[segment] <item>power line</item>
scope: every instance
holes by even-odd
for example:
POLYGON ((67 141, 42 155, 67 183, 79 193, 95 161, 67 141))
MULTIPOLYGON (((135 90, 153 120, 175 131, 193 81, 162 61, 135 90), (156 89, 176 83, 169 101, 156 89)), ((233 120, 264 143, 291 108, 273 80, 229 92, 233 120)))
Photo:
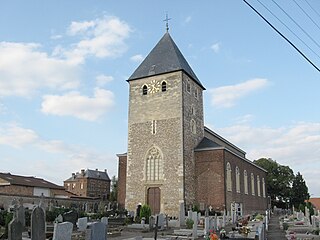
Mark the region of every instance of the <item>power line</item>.
MULTIPOLYGON (((280 5, 273 0, 271 1, 279 7, 277 8, 280 8, 286 15, 288 17, 300 28, 300 30, 304 32, 320 49, 320 46, 307 32, 293 19, 280 5)), ((261 2, 258 0, 257 0, 257 1, 261 2)))
POLYGON ((303 57, 319 72, 320 72, 320 69, 306 56, 287 38, 271 24, 266 18, 262 15, 251 5, 245 0, 243 0, 249 7, 265 21, 270 27, 274 30, 283 38, 303 57))
POLYGON ((309 13, 306 13, 302 7, 295 1, 297 0, 293 0, 296 4, 305 14, 318 28, 320 31, 320 28, 318 24, 307 14, 309 13))
POLYGON ((307 0, 304 0, 315 13, 320 17, 320 15, 311 5, 307 0))
POLYGON ((311 51, 317 56, 320 58, 320 56, 308 45, 293 31, 280 19, 266 6, 259 0, 256 0, 271 14, 281 23, 296 37, 311 51))

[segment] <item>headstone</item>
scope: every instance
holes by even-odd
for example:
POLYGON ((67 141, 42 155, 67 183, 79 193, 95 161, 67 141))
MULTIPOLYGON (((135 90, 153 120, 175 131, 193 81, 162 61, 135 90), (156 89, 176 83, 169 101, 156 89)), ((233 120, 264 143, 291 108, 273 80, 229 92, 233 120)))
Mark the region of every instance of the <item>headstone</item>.
POLYGON ((72 223, 68 222, 65 222, 61 223, 55 223, 54 227, 53 240, 71 240, 73 225, 72 223))
POLYGON ((78 230, 82 232, 86 230, 88 221, 88 218, 86 217, 81 217, 83 218, 79 218, 77 222, 78 230))
POLYGON ((63 222, 63 218, 61 214, 60 214, 56 217, 55 222, 60 223, 62 223, 63 222))
POLYGON ((180 227, 185 226, 185 211, 184 202, 180 202, 180 210, 179 219, 180 227))
POLYGON ((207 236, 209 235, 210 229, 210 221, 209 217, 205 217, 204 228, 204 235, 207 236))
POLYGON ((163 213, 161 213, 157 216, 159 216, 158 219, 158 226, 162 231, 164 229, 165 219, 165 217, 163 213))
POLYGON ((9 223, 8 228, 8 239, 11 240, 22 240, 22 233, 23 227, 20 221, 15 217, 14 217, 12 221, 9 223))
POLYGON ((88 228, 86 232, 86 240, 106 240, 106 225, 104 223, 98 222, 94 222, 88 226, 88 228))
POLYGON ((198 218, 198 216, 197 212, 193 212, 192 215, 192 220, 194 221, 193 228, 193 233, 192 235, 195 240, 198 236, 197 233, 198 218))
POLYGON ((24 205, 19 205, 19 206, 16 211, 17 215, 17 220, 21 223, 24 228, 25 226, 25 210, 23 206, 24 205))
POLYGON ((108 225, 108 217, 102 217, 100 221, 106 225, 107 227, 108 225))
POLYGON ((217 218, 217 214, 215 214, 214 219, 214 229, 217 230, 218 226, 217 218))
POLYGON ((74 211, 70 211, 63 214, 63 221, 66 222, 71 222, 75 228, 75 226, 78 218, 78 213, 74 211))
POLYGON ((45 240, 46 237, 45 232, 45 214, 43 209, 39 206, 38 206, 32 211, 31 218, 31 239, 34 240, 45 240))
POLYGON ((186 218, 191 219, 192 219, 192 215, 193 217, 192 212, 193 214, 192 210, 189 210, 188 213, 188 217, 186 218))

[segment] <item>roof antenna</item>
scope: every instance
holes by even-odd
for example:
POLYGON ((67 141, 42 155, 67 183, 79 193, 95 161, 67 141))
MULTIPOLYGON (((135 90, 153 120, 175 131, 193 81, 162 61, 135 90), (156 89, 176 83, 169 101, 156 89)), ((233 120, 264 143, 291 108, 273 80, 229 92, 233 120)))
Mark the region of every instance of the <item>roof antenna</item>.
POLYGON ((168 14, 166 11, 166 19, 162 20, 166 22, 166 29, 167 33, 169 31, 169 27, 168 23, 170 19, 171 21, 171 18, 168 18, 168 14))

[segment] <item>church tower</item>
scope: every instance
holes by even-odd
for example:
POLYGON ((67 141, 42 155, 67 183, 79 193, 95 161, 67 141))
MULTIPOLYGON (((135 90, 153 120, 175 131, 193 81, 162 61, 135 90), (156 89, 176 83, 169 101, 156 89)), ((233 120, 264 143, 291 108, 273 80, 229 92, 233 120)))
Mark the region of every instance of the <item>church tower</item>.
POLYGON ((126 167, 126 181, 125 208, 134 212, 138 203, 151 205, 152 214, 163 213, 173 216, 179 216, 179 203, 184 202, 187 206, 195 203, 196 194, 194 149, 204 137, 203 104, 203 93, 205 89, 167 31, 161 39, 141 64, 128 79, 129 87, 128 145, 126 167))

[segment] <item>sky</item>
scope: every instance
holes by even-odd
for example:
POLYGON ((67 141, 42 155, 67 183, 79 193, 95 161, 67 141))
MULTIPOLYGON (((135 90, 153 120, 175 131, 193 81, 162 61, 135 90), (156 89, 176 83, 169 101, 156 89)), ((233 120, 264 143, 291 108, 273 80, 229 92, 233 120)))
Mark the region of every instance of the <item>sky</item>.
MULTIPOLYGON (((291 46, 242 1, 229 0, 173 1, 121 0, 113 1, 54 0, 43 1, 37 0, 24 1, 0 1, 0 172, 43 178, 60 185, 75 172, 85 169, 107 170, 110 177, 117 176, 118 166, 117 154, 127 152, 128 106, 128 85, 126 81, 164 34, 166 12, 169 17, 169 33, 206 89, 204 93, 205 125, 247 152, 247 159, 271 158, 280 164, 289 166, 295 173, 300 172, 306 181, 311 197, 320 197, 320 85, 320 72, 308 62, 291 46)), ((314 0, 292 1, 282 0, 277 1, 280 8, 271 0, 247 0, 303 52, 316 66, 320 67, 320 1, 314 0)))

